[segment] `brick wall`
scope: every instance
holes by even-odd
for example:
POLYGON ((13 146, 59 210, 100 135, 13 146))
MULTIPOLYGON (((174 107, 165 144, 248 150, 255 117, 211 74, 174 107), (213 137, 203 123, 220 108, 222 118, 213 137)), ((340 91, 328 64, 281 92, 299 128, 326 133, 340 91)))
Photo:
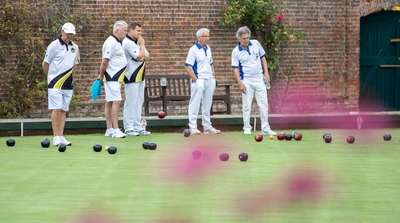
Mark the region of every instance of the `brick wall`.
MULTIPOLYGON (((291 24, 295 29, 304 32, 307 37, 305 43, 293 44, 286 50, 284 58, 281 63, 283 73, 288 74, 288 68, 293 68, 292 75, 287 79, 281 74, 275 80, 269 93, 270 107, 271 113, 310 112, 333 112, 357 110, 358 106, 359 84, 359 57, 358 50, 360 23, 360 17, 389 6, 396 5, 398 1, 388 0, 384 1, 380 0, 371 1, 341 0, 328 1, 314 0, 288 0, 284 13, 285 21, 291 24)), ((88 13, 95 13, 99 17, 95 24, 83 33, 77 33, 83 37, 93 39, 93 44, 80 47, 82 51, 82 62, 77 69, 75 77, 78 84, 76 90, 79 100, 69 113, 70 116, 103 116, 104 100, 91 101, 89 90, 93 81, 98 74, 101 57, 101 47, 104 40, 111 32, 110 26, 116 20, 122 19, 128 22, 137 21, 142 24, 147 48, 151 55, 151 59, 147 61, 146 73, 151 74, 186 74, 184 63, 188 49, 196 42, 195 33, 199 28, 206 27, 211 30, 210 46, 212 48, 218 82, 232 83, 233 113, 241 114, 241 98, 230 67, 230 54, 236 43, 235 34, 237 27, 222 27, 218 21, 218 14, 227 0, 121 0, 117 1, 105 0, 82 0, 79 7, 85 7, 88 13)), ((169 108, 170 114, 186 114, 187 103, 171 103, 169 108)), ((157 111, 160 107, 156 104, 153 109, 157 111)))

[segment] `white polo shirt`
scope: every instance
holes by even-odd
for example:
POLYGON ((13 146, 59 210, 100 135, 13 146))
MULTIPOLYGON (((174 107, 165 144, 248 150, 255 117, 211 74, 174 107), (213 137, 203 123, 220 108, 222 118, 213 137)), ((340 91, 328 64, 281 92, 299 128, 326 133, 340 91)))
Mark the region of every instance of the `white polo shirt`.
POLYGON ((114 81, 123 82, 125 74, 127 62, 124 51, 122 46, 122 42, 116 37, 114 35, 110 35, 106 40, 103 45, 102 50, 102 58, 106 58, 110 60, 107 67, 105 73, 103 81, 114 81))
POLYGON ((196 44, 189 49, 188 55, 186 60, 185 63, 186 66, 192 66, 192 67, 197 78, 204 79, 208 79, 212 78, 212 70, 211 65, 213 65, 213 62, 211 50, 209 46, 207 44, 205 48, 203 48, 197 41, 196 44))
POLYGON ((73 89, 73 73, 75 64, 79 64, 80 59, 79 48, 75 43, 71 41, 67 44, 62 41, 61 37, 58 39, 53 41, 48 47, 44 58, 44 62, 49 63, 49 68, 47 78, 48 88, 61 89, 73 89))
POLYGON ((231 68, 239 68, 239 72, 241 80, 259 81, 263 81, 263 71, 261 62, 261 58, 265 57, 266 54, 260 43, 256 40, 250 40, 247 51, 240 46, 240 43, 233 49, 231 57, 232 57, 231 64, 231 68))
POLYGON ((145 61, 137 61, 136 59, 139 55, 140 51, 140 47, 137 43, 137 40, 132 39, 131 37, 127 35, 125 39, 123 40, 122 44, 125 54, 127 61, 127 66, 124 81, 126 83, 140 82, 144 80, 145 74, 145 61))

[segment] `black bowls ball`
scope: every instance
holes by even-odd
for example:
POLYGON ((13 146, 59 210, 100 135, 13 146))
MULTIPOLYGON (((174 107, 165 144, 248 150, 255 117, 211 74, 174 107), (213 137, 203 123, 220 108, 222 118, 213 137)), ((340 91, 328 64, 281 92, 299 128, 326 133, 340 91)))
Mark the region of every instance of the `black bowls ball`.
POLYGON ((50 140, 47 138, 43 139, 41 142, 41 146, 44 148, 48 148, 50 145, 50 140))
POLYGON ((142 148, 145 149, 149 149, 150 142, 146 141, 142 143, 142 148))
POLYGON ((390 141, 392 137, 391 134, 387 133, 383 135, 383 139, 386 141, 390 141))
POLYGON ((102 145, 98 144, 96 144, 93 146, 93 150, 96 152, 100 152, 102 149, 102 145))
POLYGON ((109 146, 107 151, 108 151, 109 154, 115 154, 117 151, 117 147, 113 146, 109 146))
POLYGON ((7 140, 6 143, 7 146, 12 147, 15 145, 15 140, 11 138, 7 140))
POLYGON ((62 143, 61 142, 58 146, 58 151, 61 152, 65 152, 66 150, 66 145, 62 143))

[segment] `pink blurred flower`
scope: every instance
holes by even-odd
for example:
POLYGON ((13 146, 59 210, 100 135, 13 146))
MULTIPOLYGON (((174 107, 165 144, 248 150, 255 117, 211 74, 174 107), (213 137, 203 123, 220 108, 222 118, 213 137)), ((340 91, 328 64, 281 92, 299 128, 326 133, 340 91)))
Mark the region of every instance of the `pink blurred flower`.
POLYGON ((280 12, 277 19, 278 19, 279 22, 282 22, 284 19, 283 13, 281 12, 280 12))

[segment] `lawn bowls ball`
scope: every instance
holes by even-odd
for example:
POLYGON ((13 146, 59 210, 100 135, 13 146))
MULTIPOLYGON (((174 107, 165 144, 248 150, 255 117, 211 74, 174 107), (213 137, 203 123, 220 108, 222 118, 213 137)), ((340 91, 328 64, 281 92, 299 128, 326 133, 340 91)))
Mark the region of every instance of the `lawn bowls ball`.
POLYGON ((50 140, 47 138, 43 139, 41 142, 41 146, 44 148, 48 148, 50 145, 50 140))
POLYGON ((355 137, 351 135, 350 135, 346 137, 346 141, 350 144, 351 144, 355 142, 355 137))
POLYGON ((10 147, 13 147, 15 144, 16 143, 14 139, 10 138, 11 139, 6 140, 6 145, 10 147))
POLYGON ((260 142, 263 140, 263 135, 258 133, 259 134, 256 134, 254 138, 255 138, 255 141, 260 142))
POLYGON ((195 159, 200 159, 202 154, 200 150, 194 150, 192 153, 192 157, 195 159))
POLYGON ((158 145, 154 142, 150 142, 149 145, 149 150, 156 150, 157 146, 158 145))
POLYGON ((102 145, 98 144, 96 144, 93 146, 93 150, 96 152, 100 152, 102 149, 102 145))
POLYGON ((248 154, 244 152, 240 153, 238 157, 240 161, 245 162, 248 160, 248 154))
POLYGON ((383 139, 386 141, 390 141, 392 137, 391 134, 387 133, 383 135, 383 139))
POLYGON ((302 138, 302 134, 298 132, 297 131, 294 135, 294 139, 297 141, 300 141, 302 138))
POLYGON ((219 155, 219 159, 222 161, 228 161, 229 159, 229 154, 225 153, 223 153, 219 155))
POLYGON ((166 115, 167 114, 163 111, 159 111, 158 114, 158 118, 163 119, 166 115))
POLYGON ((287 133, 285 136, 285 139, 289 141, 292 140, 293 137, 292 134, 287 133))
POLYGON ((186 129, 183 131, 184 137, 189 137, 191 134, 191 130, 190 129, 186 129))
POLYGON ((109 154, 115 154, 117 151, 117 147, 113 146, 109 146, 107 151, 108 151, 109 154))
POLYGON ((61 152, 65 152, 66 150, 66 145, 62 143, 61 142, 58 146, 58 151, 61 152))
POLYGON ((331 134, 327 132, 323 134, 322 139, 326 139, 325 138, 326 135, 330 135, 331 134))
POLYGON ((331 143, 332 139, 332 136, 330 134, 326 134, 328 135, 325 135, 324 140, 326 143, 331 143))
POLYGON ((142 148, 145 149, 149 149, 150 142, 146 141, 142 143, 142 148))
POLYGON ((280 140, 284 140, 285 138, 285 136, 286 134, 282 132, 283 133, 279 133, 277 136, 277 139, 280 140))

